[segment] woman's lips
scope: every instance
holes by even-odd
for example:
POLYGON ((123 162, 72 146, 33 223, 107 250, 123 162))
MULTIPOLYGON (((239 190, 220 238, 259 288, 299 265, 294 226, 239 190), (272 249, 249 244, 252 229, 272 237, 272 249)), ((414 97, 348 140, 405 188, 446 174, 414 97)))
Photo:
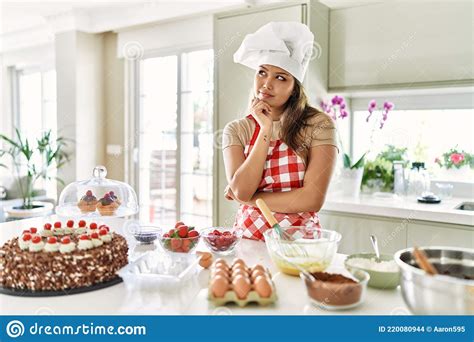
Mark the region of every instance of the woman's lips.
POLYGON ((267 93, 259 92, 260 96, 263 98, 270 98, 275 96, 268 94, 267 93))

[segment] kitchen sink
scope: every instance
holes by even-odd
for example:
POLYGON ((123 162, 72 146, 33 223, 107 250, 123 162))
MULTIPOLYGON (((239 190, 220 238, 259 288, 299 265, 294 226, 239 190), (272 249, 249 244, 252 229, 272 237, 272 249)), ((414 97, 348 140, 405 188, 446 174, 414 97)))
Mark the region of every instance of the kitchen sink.
POLYGON ((454 208, 460 210, 473 211, 474 209, 474 202, 464 202, 462 203, 461 203, 457 206, 454 208))

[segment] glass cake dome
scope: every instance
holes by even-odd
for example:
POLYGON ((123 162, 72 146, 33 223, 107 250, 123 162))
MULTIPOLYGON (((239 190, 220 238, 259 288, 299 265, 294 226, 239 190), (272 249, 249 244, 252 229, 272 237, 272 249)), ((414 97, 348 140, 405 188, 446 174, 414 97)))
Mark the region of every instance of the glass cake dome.
POLYGON ((123 182, 112 180, 106 178, 107 172, 105 166, 96 166, 93 171, 93 177, 89 180, 73 182, 65 187, 60 196, 58 205, 56 208, 56 214, 63 217, 82 217, 91 218, 122 217, 136 214, 139 208, 136 194, 131 186, 123 182))

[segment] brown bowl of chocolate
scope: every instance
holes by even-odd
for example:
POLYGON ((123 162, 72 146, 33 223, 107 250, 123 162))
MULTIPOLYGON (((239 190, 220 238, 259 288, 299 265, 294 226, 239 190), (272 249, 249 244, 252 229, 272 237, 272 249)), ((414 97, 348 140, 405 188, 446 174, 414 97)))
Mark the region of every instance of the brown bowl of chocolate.
POLYGON ((308 295, 312 303, 318 307, 329 310, 340 310, 354 308, 363 302, 370 277, 368 273, 362 270, 357 270, 351 271, 342 269, 335 269, 334 272, 319 272, 311 273, 312 278, 306 276, 301 273, 300 276, 306 286, 308 295))

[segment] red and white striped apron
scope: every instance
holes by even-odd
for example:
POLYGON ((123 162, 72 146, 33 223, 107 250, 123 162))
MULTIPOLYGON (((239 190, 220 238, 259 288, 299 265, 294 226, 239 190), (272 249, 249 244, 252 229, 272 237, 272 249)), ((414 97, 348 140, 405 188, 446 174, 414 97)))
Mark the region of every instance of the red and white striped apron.
MULTIPOLYGON (((257 189, 258 192, 281 192, 288 191, 302 187, 305 173, 306 167, 301 157, 286 144, 282 140, 270 141, 268 152, 262 176, 262 180, 257 189)), ((241 204, 235 218, 234 228, 244 229, 243 237, 256 240, 263 240, 263 233, 267 230, 271 228, 259 209, 256 207, 241 204)), ((281 227, 298 226, 304 226, 320 228, 319 218, 316 212, 287 213, 281 213, 275 212, 273 214, 281 227)), ((245 146, 244 153, 246 159, 254 145, 260 131, 260 127, 252 115, 246 117, 253 120, 256 126, 252 137, 248 145, 245 146)))

